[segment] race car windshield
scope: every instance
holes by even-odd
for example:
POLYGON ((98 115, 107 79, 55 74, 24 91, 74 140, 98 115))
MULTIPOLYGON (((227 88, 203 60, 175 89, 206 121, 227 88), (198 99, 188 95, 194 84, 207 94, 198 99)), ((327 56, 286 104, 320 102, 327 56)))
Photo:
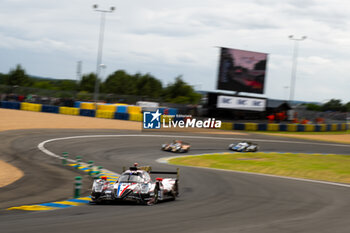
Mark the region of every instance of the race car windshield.
POLYGON ((127 174, 123 174, 119 179, 119 183, 136 183, 143 182, 143 180, 141 176, 141 173, 125 173, 127 174))

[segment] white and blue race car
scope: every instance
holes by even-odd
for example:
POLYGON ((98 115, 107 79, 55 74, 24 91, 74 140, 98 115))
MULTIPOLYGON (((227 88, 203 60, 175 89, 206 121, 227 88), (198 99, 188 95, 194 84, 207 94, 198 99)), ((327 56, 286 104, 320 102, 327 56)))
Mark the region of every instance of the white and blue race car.
POLYGON ((236 144, 230 144, 228 148, 229 149, 238 152, 256 152, 258 149, 258 145, 253 143, 244 141, 236 144))
POLYGON ((118 179, 116 183, 111 183, 107 181, 107 177, 101 177, 100 179, 96 179, 93 184, 90 203, 99 204, 105 202, 119 202, 130 201, 142 204, 151 205, 155 204, 159 201, 166 200, 175 200, 179 194, 178 183, 179 174, 178 171, 174 172, 144 170, 135 166, 128 170, 124 171, 118 179), (173 174, 178 176, 175 178, 162 178, 158 177, 155 181, 152 181, 150 174, 173 174))

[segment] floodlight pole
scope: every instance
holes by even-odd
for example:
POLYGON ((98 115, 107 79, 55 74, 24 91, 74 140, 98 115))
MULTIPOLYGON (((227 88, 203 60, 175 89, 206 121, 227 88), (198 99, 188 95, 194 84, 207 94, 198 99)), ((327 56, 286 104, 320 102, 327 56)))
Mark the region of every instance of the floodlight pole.
POLYGON ((296 78, 297 65, 298 51, 298 42, 301 41, 305 40, 308 37, 304 36, 300 37, 302 38, 296 38, 292 35, 290 35, 289 38, 290 39, 294 41, 294 45, 293 58, 291 76, 290 93, 289 102, 291 106, 293 99, 294 101, 294 97, 296 78))
POLYGON ((100 23, 100 27, 98 45, 97 63, 96 66, 96 79, 94 89, 94 102, 96 102, 98 101, 99 93, 99 80, 101 69, 104 65, 102 63, 102 53, 103 49, 104 33, 106 14, 107 13, 112 13, 115 9, 114 7, 110 7, 110 9, 108 10, 104 10, 98 9, 98 5, 96 4, 94 5, 93 6, 94 10, 101 13, 100 23))

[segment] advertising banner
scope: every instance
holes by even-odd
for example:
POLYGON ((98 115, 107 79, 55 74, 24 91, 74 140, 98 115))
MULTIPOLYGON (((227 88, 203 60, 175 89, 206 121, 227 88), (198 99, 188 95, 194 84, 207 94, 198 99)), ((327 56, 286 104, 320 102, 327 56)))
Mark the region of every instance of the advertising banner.
POLYGON ((217 108, 232 109, 242 110, 261 111, 265 111, 266 105, 266 99, 251 98, 241 97, 229 96, 219 95, 217 99, 217 108))

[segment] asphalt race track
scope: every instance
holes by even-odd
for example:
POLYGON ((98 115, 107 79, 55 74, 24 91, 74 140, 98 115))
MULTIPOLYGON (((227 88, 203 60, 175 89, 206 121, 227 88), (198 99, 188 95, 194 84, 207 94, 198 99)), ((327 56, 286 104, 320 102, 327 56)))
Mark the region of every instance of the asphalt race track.
MULTIPOLYGON (((24 170, 26 176, 15 183, 0 190, 0 232, 36 232, 95 232, 200 232, 287 233, 350 233, 350 188, 332 185, 249 174, 185 167, 180 168, 180 196, 175 202, 165 202, 152 206, 126 205, 89 205, 50 211, 29 212, 3 210, 14 205, 41 203, 48 201, 62 200, 72 194, 72 180, 78 173, 72 169, 60 165, 60 161, 45 154, 36 148, 39 143, 49 139, 73 136, 92 135, 101 135, 142 134, 135 131, 49 130, 30 130, 25 131, 11 131, 0 133, 1 149, 1 158, 14 164, 24 170)), ((151 165, 154 170, 173 170, 177 167, 157 163, 155 159, 175 155, 168 152, 160 151, 160 145, 173 139, 182 139, 192 144, 192 149, 189 154, 225 152, 228 144, 239 141, 224 138, 248 138, 260 145, 262 151, 350 154, 350 145, 345 145, 259 135, 240 136, 236 135, 216 135, 168 133, 169 138, 159 135, 165 133, 149 133, 150 137, 144 136, 93 137, 62 140, 47 143, 44 147, 57 154, 68 151, 70 155, 82 155, 85 161, 92 160, 110 170, 120 173, 123 166, 129 166, 136 162, 142 165, 151 165), (185 138, 174 135, 185 135, 191 137, 185 138)), ((90 188, 90 180, 84 176, 85 189, 90 188)))

